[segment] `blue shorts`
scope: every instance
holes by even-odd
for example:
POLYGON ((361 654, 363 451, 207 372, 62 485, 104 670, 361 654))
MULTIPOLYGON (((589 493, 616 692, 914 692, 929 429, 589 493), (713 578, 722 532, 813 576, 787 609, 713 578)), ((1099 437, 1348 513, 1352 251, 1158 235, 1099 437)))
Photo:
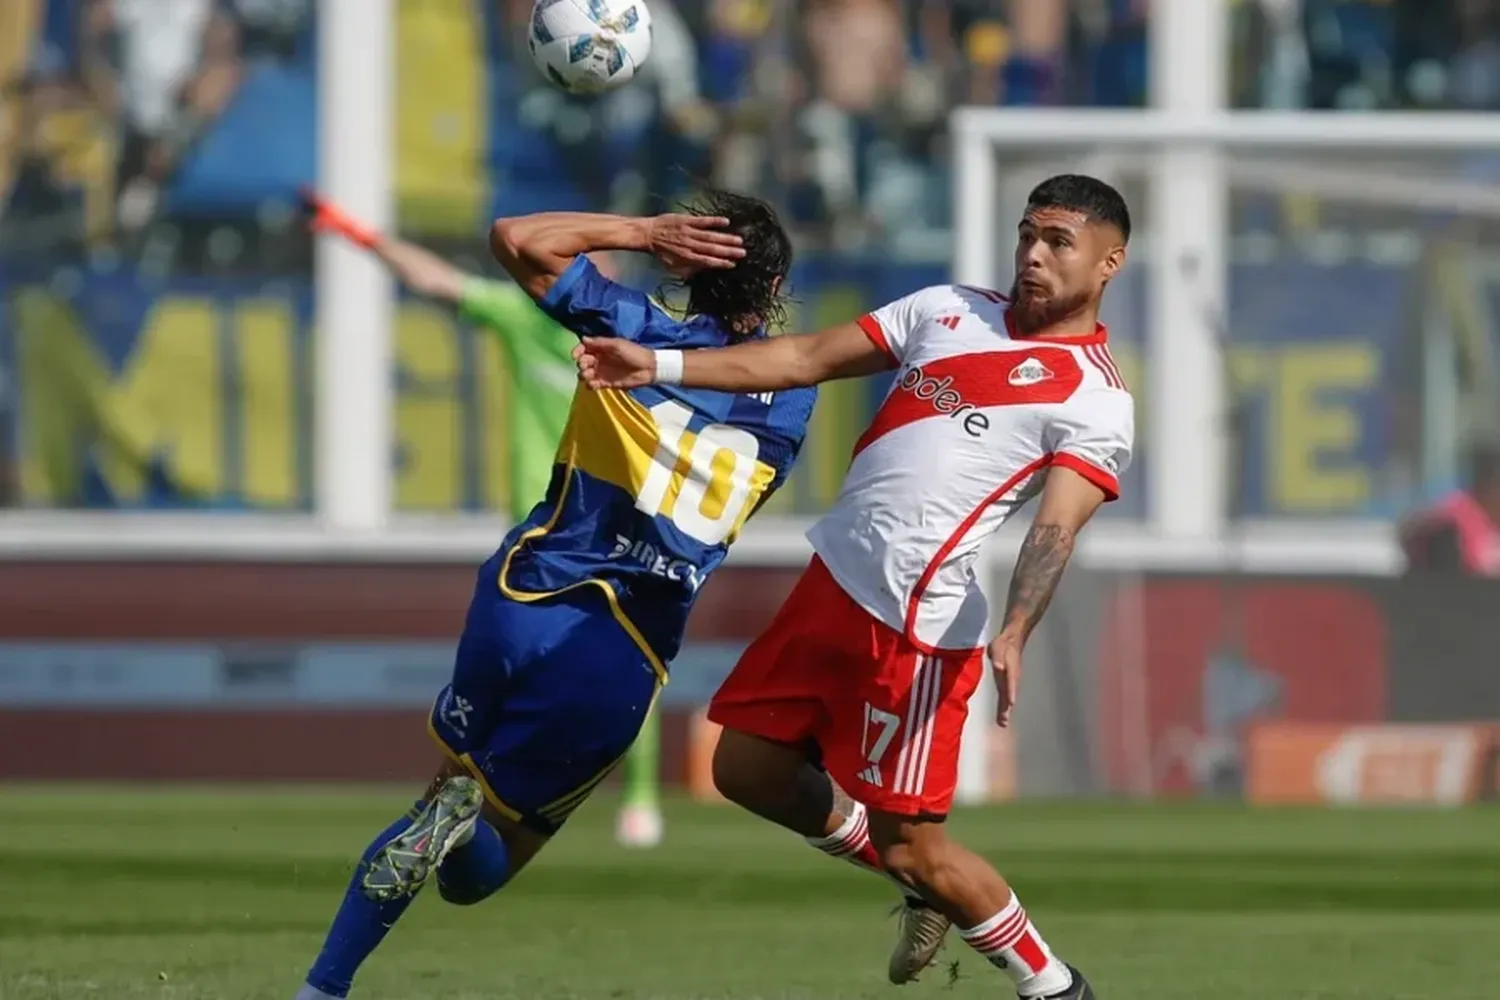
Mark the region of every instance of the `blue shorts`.
POLYGON ((461 762, 480 781, 490 804, 507 818, 549 835, 555 832, 624 756, 641 729, 658 689, 658 678, 644 652, 614 616, 608 600, 597 587, 585 586, 553 598, 524 603, 503 596, 490 563, 480 573, 457 652, 452 682, 441 691, 430 714, 430 732, 447 754, 461 762))

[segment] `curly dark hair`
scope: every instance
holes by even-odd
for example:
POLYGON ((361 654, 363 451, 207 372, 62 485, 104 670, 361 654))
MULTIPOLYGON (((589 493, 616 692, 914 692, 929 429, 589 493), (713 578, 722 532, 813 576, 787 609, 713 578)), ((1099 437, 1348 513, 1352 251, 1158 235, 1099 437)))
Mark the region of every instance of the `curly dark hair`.
POLYGON ((686 312, 715 317, 736 334, 750 333, 765 325, 782 325, 786 315, 785 281, 793 262, 793 248, 774 208, 763 200, 717 188, 708 188, 683 210, 697 215, 729 218, 729 231, 742 237, 746 256, 731 269, 706 269, 674 284, 686 290, 686 312))

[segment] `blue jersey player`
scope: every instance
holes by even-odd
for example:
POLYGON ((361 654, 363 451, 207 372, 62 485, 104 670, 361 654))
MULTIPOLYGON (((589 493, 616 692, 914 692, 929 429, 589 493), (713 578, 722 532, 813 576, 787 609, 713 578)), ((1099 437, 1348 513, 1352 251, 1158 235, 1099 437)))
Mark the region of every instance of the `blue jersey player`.
MULTIPOLYGON (((428 725, 447 759, 415 808, 376 837, 365 852, 298 1000, 346 997, 355 974, 432 875, 444 900, 471 905, 489 897, 528 863, 626 753, 667 675, 696 595, 748 518, 784 480, 800 448, 815 398, 812 388, 752 396, 668 386, 576 394, 546 497, 480 569, 450 681, 437 698, 428 725)), ((492 251, 508 272, 557 321, 581 336, 620 337, 658 348, 716 347, 765 334, 791 261, 791 246, 771 207, 753 198, 711 191, 699 211, 645 219, 549 212, 497 222, 491 232, 492 251), (687 318, 676 318, 643 295, 604 278, 585 254, 603 249, 653 253, 687 289, 687 318)))

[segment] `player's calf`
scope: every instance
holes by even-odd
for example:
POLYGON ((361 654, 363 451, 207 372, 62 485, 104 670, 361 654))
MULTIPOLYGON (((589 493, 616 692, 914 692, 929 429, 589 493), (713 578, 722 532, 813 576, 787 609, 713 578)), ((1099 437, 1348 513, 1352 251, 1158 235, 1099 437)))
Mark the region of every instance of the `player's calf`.
POLYGON ((885 868, 916 887, 929 902, 960 927, 963 940, 1011 978, 1020 997, 1065 1000, 1090 1000, 1093 995, 1084 978, 1054 955, 1003 878, 985 861, 948 837, 941 821, 874 813, 870 819, 871 834, 885 868))
POLYGON ((508 847, 500 832, 482 818, 471 827, 468 837, 459 839, 456 845, 437 866, 437 887, 442 900, 457 905, 474 905, 488 898, 504 886, 514 872, 508 847))
POLYGON ((951 924, 946 915, 930 906, 912 884, 884 867, 869 835, 868 812, 863 805, 847 797, 835 785, 834 790, 839 809, 847 817, 833 833, 823 837, 808 837, 808 843, 832 857, 844 859, 858 867, 877 873, 891 882, 901 893, 902 901, 897 910, 898 926, 897 941, 888 962, 888 978, 894 984, 900 985, 912 981, 933 962, 942 945, 951 924))
POLYGON ((716 786, 726 797, 754 813, 802 835, 810 845, 829 855, 886 878, 901 892, 898 939, 888 965, 888 978, 897 985, 911 981, 934 960, 951 924, 945 915, 927 905, 916 888, 885 870, 869 836, 868 815, 864 806, 848 797, 823 770, 813 766, 801 750, 726 728, 715 751, 713 772, 716 786))
POLYGON ((493 894, 536 852, 537 844, 516 837, 513 848, 495 826, 481 817, 482 795, 473 781, 450 764, 433 781, 426 794, 407 815, 380 833, 364 851, 320 952, 295 1000, 336 1000, 347 996, 356 973, 406 911, 434 870, 444 899, 458 904, 473 904, 493 894))

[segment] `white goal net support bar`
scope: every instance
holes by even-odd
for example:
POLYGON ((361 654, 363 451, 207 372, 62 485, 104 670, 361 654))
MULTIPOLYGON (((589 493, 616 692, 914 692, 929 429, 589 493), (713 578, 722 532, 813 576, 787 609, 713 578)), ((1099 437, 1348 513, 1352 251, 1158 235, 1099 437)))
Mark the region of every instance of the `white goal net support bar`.
POLYGON ((1147 191, 1133 266, 1149 267, 1146 328, 1141 332, 1153 382, 1148 398, 1139 400, 1150 437, 1139 444, 1157 459, 1150 465, 1148 529, 1160 538, 1220 538, 1229 509, 1224 361, 1215 318, 1225 314, 1230 224, 1228 209, 1230 186, 1254 190, 1316 194, 1343 200, 1500 219, 1500 190, 1489 184, 1384 165, 1383 159, 1396 156, 1500 152, 1500 115, 1416 114, 1331 115, 1288 112, 1059 111, 961 108, 951 116, 955 150, 955 281, 991 287, 1007 287, 1012 273, 1007 259, 1016 219, 1005 216, 1025 194, 1006 186, 1042 179, 1038 171, 1006 179, 1004 166, 1018 159, 1107 176, 1125 172, 1143 175, 1147 191), (1357 164, 1329 165, 1328 154, 1345 154, 1357 164))

